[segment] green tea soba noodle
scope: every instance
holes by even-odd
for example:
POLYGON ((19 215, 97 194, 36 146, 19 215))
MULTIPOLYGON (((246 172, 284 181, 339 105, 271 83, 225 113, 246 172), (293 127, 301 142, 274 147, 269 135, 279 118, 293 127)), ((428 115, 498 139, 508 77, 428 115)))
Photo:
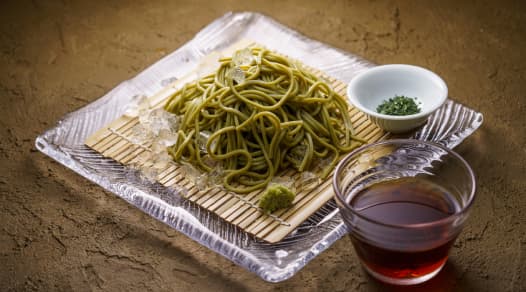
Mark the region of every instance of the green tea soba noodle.
POLYGON ((221 65, 217 71, 194 82, 186 85, 172 96, 165 105, 165 110, 180 116, 181 120, 177 136, 177 143, 167 150, 175 161, 191 163, 202 170, 210 172, 219 166, 223 171, 222 184, 228 190, 240 193, 246 193, 265 187, 278 171, 291 167, 301 172, 309 169, 323 160, 330 160, 320 175, 325 178, 334 167, 342 153, 347 153, 364 142, 354 136, 347 104, 343 97, 335 93, 327 83, 302 69, 299 65, 277 54, 262 48, 251 48, 236 52, 233 58, 220 59, 221 65))

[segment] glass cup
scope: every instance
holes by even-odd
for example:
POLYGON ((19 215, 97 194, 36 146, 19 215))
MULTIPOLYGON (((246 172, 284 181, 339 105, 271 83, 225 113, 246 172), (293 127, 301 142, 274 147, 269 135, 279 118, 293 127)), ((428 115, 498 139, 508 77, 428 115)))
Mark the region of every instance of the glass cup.
POLYGON ((421 283, 430 279, 440 271, 446 262, 450 248, 461 231, 475 196, 475 179, 473 171, 463 158, 451 150, 436 143, 405 139, 399 139, 374 143, 362 147, 352 152, 342 160, 336 168, 333 180, 336 201, 343 219, 348 228, 352 243, 363 266, 372 276, 387 283, 399 285, 409 285, 421 283))

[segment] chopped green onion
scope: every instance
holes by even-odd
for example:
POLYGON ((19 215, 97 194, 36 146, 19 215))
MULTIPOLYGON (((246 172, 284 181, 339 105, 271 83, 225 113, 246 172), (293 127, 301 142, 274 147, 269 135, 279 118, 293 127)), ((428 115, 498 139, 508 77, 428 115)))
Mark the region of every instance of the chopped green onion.
POLYGON ((404 96, 399 96, 397 95, 393 98, 389 98, 388 100, 384 100, 382 104, 377 107, 376 111, 381 114, 400 116, 416 114, 421 112, 421 110, 417 104, 416 97, 412 98, 404 96))

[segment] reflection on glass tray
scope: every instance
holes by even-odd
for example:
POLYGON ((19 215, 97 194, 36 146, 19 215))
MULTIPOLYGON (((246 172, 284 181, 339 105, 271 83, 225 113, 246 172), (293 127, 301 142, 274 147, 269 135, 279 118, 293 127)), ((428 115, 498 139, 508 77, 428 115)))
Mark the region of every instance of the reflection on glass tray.
MULTIPOLYGON (((172 189, 145 180, 137 172, 99 154, 83 145, 86 138, 121 115, 133 96, 140 94, 150 96, 156 93, 170 82, 183 77, 196 68, 204 56, 223 49, 241 39, 250 39, 269 48, 283 53, 346 83, 359 72, 375 65, 356 56, 310 39, 280 24, 268 17, 255 13, 228 13, 207 26, 185 45, 156 63, 132 79, 124 82, 96 101, 64 117, 56 126, 37 137, 36 145, 39 150, 85 177, 117 195, 145 212, 261 277, 266 281, 277 282, 290 278, 316 256, 326 249, 347 232, 332 200, 325 205, 280 242, 271 244, 256 239, 214 215, 183 199, 172 189)), ((445 105, 430 118, 427 124, 412 136, 418 139, 435 141, 452 148, 459 144, 482 124, 483 115, 448 99, 445 105)))

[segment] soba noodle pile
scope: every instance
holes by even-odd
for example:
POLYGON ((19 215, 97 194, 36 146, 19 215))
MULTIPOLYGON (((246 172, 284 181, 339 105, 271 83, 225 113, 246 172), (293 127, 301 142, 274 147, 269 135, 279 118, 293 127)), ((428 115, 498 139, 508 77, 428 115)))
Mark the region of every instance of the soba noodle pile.
POLYGON ((177 143, 167 150, 175 161, 190 163, 207 172, 217 169, 222 169, 222 184, 228 190, 240 193, 247 193, 265 187, 278 171, 291 167, 301 172, 309 170, 320 161, 329 160, 320 176, 327 176, 334 167, 342 153, 348 152, 364 142, 354 136, 347 105, 343 97, 335 93, 327 83, 302 69, 299 65, 277 54, 262 48, 248 48, 236 52, 232 58, 222 58, 220 68, 214 73, 186 85, 172 96, 165 105, 165 110, 180 117, 180 123, 177 135, 177 143))

